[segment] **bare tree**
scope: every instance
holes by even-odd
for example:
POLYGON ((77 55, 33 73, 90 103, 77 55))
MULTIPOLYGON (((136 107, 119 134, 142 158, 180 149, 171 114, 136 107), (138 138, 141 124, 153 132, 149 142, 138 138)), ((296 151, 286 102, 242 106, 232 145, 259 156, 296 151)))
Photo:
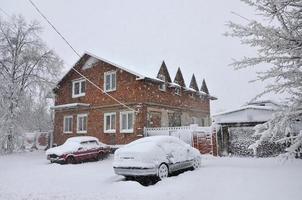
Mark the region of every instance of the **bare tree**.
POLYGON ((27 23, 22 16, 14 17, 6 21, 0 18, 0 111, 0 150, 8 152, 11 152, 18 147, 17 140, 22 130, 20 126, 22 120, 21 113, 20 113, 27 102, 29 96, 38 90, 42 91, 43 89, 48 88, 56 81, 62 65, 62 61, 58 57, 52 50, 49 50, 39 36, 42 30, 39 24, 36 22, 27 23))
POLYGON ((254 8, 263 21, 246 19, 246 24, 238 24, 231 22, 227 23, 230 30, 230 32, 225 35, 239 38, 242 43, 257 49, 257 56, 253 57, 245 57, 240 60, 235 60, 232 64, 236 69, 240 69, 253 66, 260 67, 257 74, 257 81, 263 81, 270 80, 271 84, 267 85, 266 89, 258 97, 271 92, 278 93, 283 93, 288 96, 285 109, 280 112, 275 114, 274 118, 270 121, 262 125, 256 127, 256 134, 260 134, 260 140, 250 147, 256 150, 258 145, 267 140, 280 142, 284 142, 288 144, 288 151, 292 156, 301 150, 302 140, 302 133, 298 136, 300 127, 296 125, 302 121, 302 0, 243 0, 241 1, 254 8))

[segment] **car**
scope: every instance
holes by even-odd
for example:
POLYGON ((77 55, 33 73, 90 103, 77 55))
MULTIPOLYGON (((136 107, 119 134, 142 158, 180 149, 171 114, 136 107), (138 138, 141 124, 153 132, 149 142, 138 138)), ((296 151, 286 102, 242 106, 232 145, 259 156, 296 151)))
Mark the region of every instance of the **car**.
POLYGON ((192 168, 193 169, 198 169, 201 165, 201 155, 199 151, 177 138, 173 136, 152 136, 148 137, 145 137, 132 142, 116 150, 114 154, 114 159, 113 166, 115 174, 124 176, 128 179, 147 177, 156 177, 161 180, 167 177, 174 172, 181 170, 192 168))
POLYGON ((76 137, 72 137, 67 139, 64 144, 61 145, 53 148, 48 149, 46 152, 47 159, 52 163, 69 164, 74 164, 86 161, 93 160, 98 160, 102 159, 107 156, 110 152, 110 147, 100 142, 97 138, 90 136, 80 136, 76 137))

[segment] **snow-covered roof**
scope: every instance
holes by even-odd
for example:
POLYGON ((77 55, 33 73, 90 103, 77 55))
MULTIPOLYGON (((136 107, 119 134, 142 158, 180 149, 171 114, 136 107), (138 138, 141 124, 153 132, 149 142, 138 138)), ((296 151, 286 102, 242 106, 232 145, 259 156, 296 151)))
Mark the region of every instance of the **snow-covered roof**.
POLYGON ((249 102, 246 104, 244 105, 259 105, 263 104, 268 105, 266 104, 271 104, 281 107, 279 106, 283 106, 281 104, 273 100, 269 100, 271 99, 267 100, 258 100, 249 102))
MULTIPOLYGON (((97 58, 97 59, 109 64, 116 67, 121 69, 127 72, 136 76, 137 76, 137 78, 138 80, 146 78, 148 76, 145 76, 141 74, 138 73, 126 68, 112 62, 98 56, 97 56, 90 52, 86 51, 85 50, 84 55, 86 54, 92 57, 97 58)), ((148 78, 150 78, 149 76, 148 78)))
POLYGON ((196 90, 192 88, 184 87, 184 88, 186 91, 197 92, 196 90))
POLYGON ((216 116, 220 115, 224 115, 240 111, 249 109, 262 110, 272 110, 270 111, 276 110, 268 106, 262 106, 246 105, 248 106, 243 106, 239 108, 235 109, 222 112, 216 113, 212 115, 213 117, 216 116))
POLYGON ((168 86, 173 87, 181 87, 179 84, 172 82, 168 84, 170 85, 168 86))
POLYGON ((213 118, 215 123, 234 123, 253 122, 263 122, 267 121, 271 119, 273 114, 276 110, 276 109, 269 106, 264 106, 246 105, 248 106, 243 106, 239 108, 218 113, 212 115, 213 118))
POLYGON ((77 136, 75 137, 71 137, 66 140, 69 142, 80 142, 78 143, 92 140, 97 140, 97 141, 99 140, 95 137, 91 136, 77 136))
POLYGON ((65 104, 54 106, 49 107, 54 110, 61 109, 65 109, 77 107, 89 107, 90 105, 91 104, 81 103, 72 103, 68 104, 65 104))

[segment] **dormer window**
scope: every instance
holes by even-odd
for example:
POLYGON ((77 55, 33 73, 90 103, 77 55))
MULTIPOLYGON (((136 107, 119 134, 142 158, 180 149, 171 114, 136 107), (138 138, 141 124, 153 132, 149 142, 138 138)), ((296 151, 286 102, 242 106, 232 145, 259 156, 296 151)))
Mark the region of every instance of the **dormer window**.
POLYGON ((175 87, 175 94, 180 96, 181 92, 181 91, 180 87, 175 87))
POLYGON ((86 83, 85 79, 80 79, 82 80, 76 80, 72 82, 72 98, 76 98, 78 97, 85 96, 86 84, 86 83))
POLYGON ((166 91, 166 89, 165 76, 160 74, 159 74, 158 78, 163 81, 159 86, 159 90, 164 91, 166 91))
POLYGON ((104 91, 106 92, 115 91, 116 89, 116 71, 112 71, 104 73, 104 91))

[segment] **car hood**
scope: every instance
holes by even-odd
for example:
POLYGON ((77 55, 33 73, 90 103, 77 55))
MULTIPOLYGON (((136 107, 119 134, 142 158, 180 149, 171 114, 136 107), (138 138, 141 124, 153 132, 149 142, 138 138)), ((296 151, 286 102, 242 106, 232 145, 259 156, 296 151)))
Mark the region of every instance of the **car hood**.
POLYGON ((55 154, 59 156, 65 154, 72 153, 78 150, 79 146, 80 145, 74 144, 64 144, 62 145, 57 147, 51 148, 46 151, 46 155, 55 154))

